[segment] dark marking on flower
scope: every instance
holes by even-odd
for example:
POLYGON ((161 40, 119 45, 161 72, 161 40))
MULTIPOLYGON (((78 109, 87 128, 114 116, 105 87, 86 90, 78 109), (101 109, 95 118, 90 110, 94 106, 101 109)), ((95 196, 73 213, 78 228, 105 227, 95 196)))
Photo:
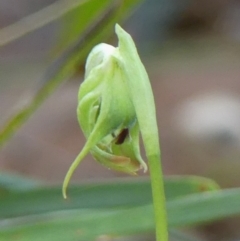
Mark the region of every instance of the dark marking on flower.
POLYGON ((127 137, 129 133, 129 132, 128 128, 124 128, 116 138, 115 144, 118 145, 120 145, 124 142, 127 137))

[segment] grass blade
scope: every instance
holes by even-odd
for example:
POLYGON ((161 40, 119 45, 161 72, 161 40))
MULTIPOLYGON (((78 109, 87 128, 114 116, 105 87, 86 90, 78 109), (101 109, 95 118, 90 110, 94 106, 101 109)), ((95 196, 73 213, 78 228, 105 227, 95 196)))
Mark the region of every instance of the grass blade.
MULTIPOLYGON (((0 196, 0 217, 2 218, 36 214, 40 213, 60 210, 85 208, 93 208, 97 209, 102 208, 131 207, 148 204, 152 202, 151 189, 149 180, 143 179, 145 180, 137 180, 108 182, 79 185, 70 187, 69 192, 69 199, 63 200, 61 193, 61 186, 53 187, 44 187, 32 190, 21 192, 16 192, 8 195, 0 196)), ((184 177, 169 177, 165 179, 165 185, 166 195, 168 200, 179 198, 183 196, 208 190, 214 190, 218 188, 215 182, 204 178, 189 176, 184 177)))

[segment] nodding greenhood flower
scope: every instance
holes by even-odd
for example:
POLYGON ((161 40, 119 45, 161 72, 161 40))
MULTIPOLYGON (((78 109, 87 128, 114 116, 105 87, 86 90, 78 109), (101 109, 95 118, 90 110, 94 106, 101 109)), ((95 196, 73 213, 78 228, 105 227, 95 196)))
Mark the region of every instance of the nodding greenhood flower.
POLYGON ((147 170, 147 166, 141 157, 139 147, 139 130, 142 135, 147 157, 160 155, 158 139, 158 131, 156 121, 155 107, 151 88, 147 73, 139 57, 134 43, 130 35, 123 30, 118 24, 115 28, 119 41, 119 46, 117 47, 102 43, 93 48, 87 59, 85 70, 85 78, 80 87, 78 98, 79 101, 77 111, 78 120, 87 140, 86 144, 71 166, 65 178, 63 186, 63 194, 66 198, 66 188, 74 171, 84 157, 90 152, 95 159, 106 167, 131 174, 135 174, 139 169, 147 170))

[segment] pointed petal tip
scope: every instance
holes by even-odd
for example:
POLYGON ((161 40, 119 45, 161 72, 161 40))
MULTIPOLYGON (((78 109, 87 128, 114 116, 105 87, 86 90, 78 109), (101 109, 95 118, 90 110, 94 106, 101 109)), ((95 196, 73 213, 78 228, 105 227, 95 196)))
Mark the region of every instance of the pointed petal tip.
POLYGON ((115 25, 115 31, 116 31, 121 28, 119 24, 117 22, 115 25))
POLYGON ((67 198, 66 188, 63 188, 62 191, 63 198, 66 200, 67 198))
POLYGON ((124 33, 125 32, 126 33, 124 30, 120 25, 116 23, 115 26, 115 31, 119 38, 119 35, 124 33))

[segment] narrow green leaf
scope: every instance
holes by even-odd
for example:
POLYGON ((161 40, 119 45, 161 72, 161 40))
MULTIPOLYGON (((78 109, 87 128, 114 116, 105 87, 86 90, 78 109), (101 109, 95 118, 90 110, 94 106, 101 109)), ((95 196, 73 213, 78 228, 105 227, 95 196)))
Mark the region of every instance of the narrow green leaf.
MULTIPOLYGON (((50 236, 52 241, 61 241, 67 240, 72 241, 76 240, 80 241, 91 240, 96 240, 96 237, 109 234, 110 236, 136 234, 150 232, 154 230, 154 221, 152 204, 138 207, 126 208, 114 210, 98 210, 94 209, 76 210, 61 212, 50 213, 48 214, 17 219, 10 219, 1 225, 0 237, 6 241, 14 240, 16 236, 18 241, 28 241, 32 240, 36 241, 45 239, 48 240, 50 236)), ((169 201, 167 207, 168 207, 169 227, 175 227, 192 226, 232 216, 240 215, 240 188, 196 194, 169 201)))
MULTIPOLYGON (((71 241, 95 240, 99 235, 109 235, 115 237, 119 235, 137 234, 154 231, 154 221, 152 204, 143 206, 113 210, 96 210, 92 209, 84 210, 71 210, 63 212, 58 212, 16 219, 10 219, 2 223, 1 227, 0 236, 4 241, 13 240, 17 237, 19 241, 28 241, 32 240, 37 241, 43 240, 62 241, 66 240, 71 241)), ((208 222, 236 215, 240 215, 240 188, 196 194, 173 200, 168 202, 168 215, 170 227, 174 227, 191 226, 208 222)))
MULTIPOLYGON (((8 195, 0 196, 0 218, 21 216, 59 210, 83 208, 105 208, 130 207, 148 204, 152 202, 150 183, 149 180, 113 181, 96 184, 87 184, 69 187, 69 197, 67 200, 63 200, 61 194, 61 187, 57 187, 39 188, 39 189, 15 193, 8 195)), ((165 179, 165 185, 166 195, 168 200, 191 194, 209 190, 213 190, 218 188, 215 182, 205 178, 189 176, 190 177, 182 177, 169 177, 165 179)))
POLYGON ((169 219, 171 226, 178 227, 191 226, 213 221, 227 217, 233 216, 240 215, 240 188, 236 188, 234 189, 229 189, 221 191, 217 191, 200 194, 196 194, 180 198, 176 200, 173 200, 168 203, 169 219))

